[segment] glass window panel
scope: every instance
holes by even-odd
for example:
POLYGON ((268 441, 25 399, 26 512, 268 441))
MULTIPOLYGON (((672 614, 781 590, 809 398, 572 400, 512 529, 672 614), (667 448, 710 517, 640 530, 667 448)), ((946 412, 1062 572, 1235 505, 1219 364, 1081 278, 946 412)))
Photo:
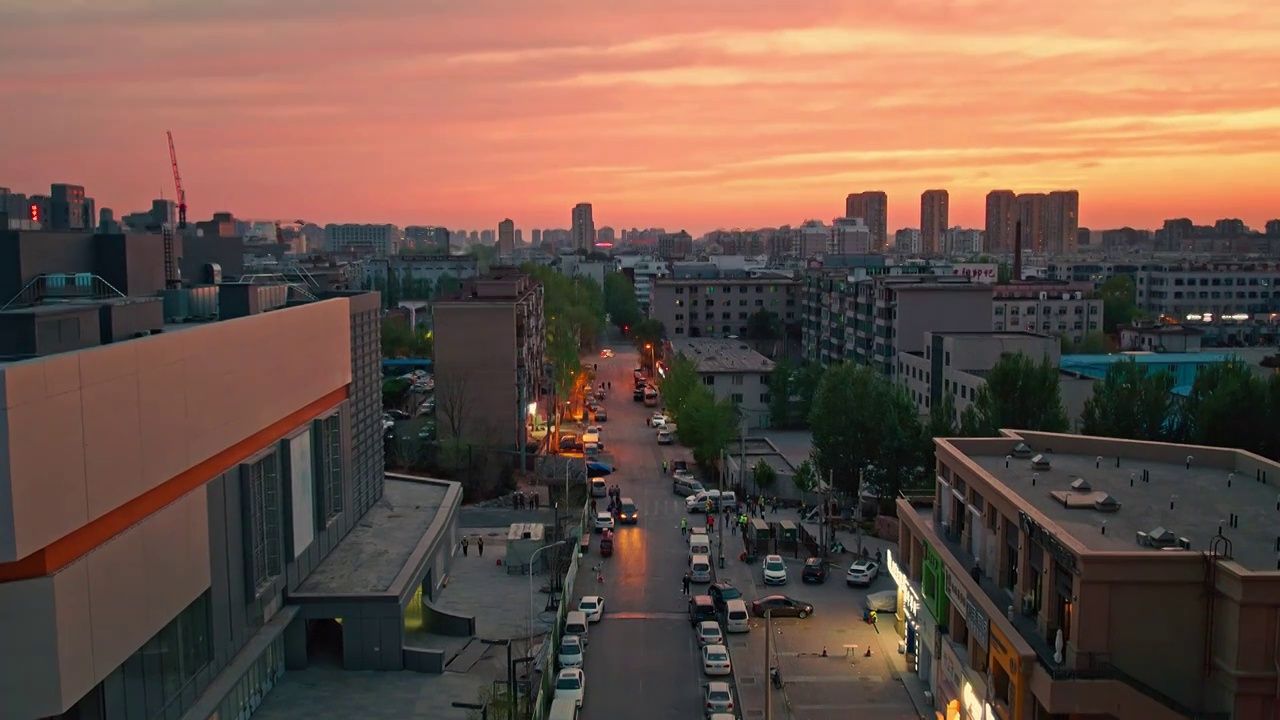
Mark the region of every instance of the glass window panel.
POLYGON ((181 614, 174 622, 169 623, 160 633, 160 656, 163 681, 163 695, 166 704, 178 695, 184 680, 182 673, 180 627, 183 619, 181 614))
POLYGON ((146 717, 153 717, 164 709, 164 690, 162 652, 159 636, 155 636, 142 649, 143 657, 144 690, 146 702, 146 717))

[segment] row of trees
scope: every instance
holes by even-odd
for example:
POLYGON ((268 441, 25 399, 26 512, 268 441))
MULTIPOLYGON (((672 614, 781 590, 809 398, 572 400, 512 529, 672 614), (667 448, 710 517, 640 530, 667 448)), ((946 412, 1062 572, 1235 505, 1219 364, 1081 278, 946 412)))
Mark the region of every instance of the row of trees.
POLYGON ((383 358, 398 358, 402 357, 421 358, 433 358, 433 336, 430 330, 423 328, 412 328, 406 320, 398 317, 392 317, 382 320, 381 337, 381 349, 383 358))
POLYGON ((548 266, 526 264, 520 269, 543 285, 544 319, 546 330, 546 361, 550 364, 557 397, 563 400, 571 397, 584 380, 580 359, 582 352, 593 348, 604 327, 605 303, 601 286, 588 276, 567 277, 548 266))
POLYGON ((694 362, 683 355, 676 355, 668 362, 667 373, 659 382, 659 388, 667 411, 676 425, 681 443, 691 449, 695 462, 705 466, 714 463, 738 435, 740 416, 737 405, 727 398, 718 400, 711 389, 702 382, 694 362))

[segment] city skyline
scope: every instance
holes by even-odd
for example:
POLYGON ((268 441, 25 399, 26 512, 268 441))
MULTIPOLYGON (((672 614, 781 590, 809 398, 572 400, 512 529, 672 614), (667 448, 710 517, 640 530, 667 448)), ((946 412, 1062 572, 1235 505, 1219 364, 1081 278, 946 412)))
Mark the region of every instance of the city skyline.
POLYGON ((0 150, 6 158, 5 184, 20 192, 40 192, 54 182, 79 182, 120 215, 174 194, 163 132, 173 130, 193 220, 227 209, 241 216, 493 228, 506 216, 520 227, 566 227, 575 202, 592 203, 597 226, 685 228, 696 234, 720 227, 768 227, 839 216, 848 193, 886 191, 889 229, 918 226, 922 190, 948 189, 950 225, 983 228, 987 191, 1008 188, 1020 193, 1079 189, 1081 226, 1156 228, 1167 218, 1190 217, 1201 223, 1234 216, 1257 228, 1278 214, 1266 191, 1279 179, 1277 83, 1264 74, 1280 60, 1280 16, 1261 0, 1214 3, 1076 3, 1069 9, 997 0, 901 3, 891 8, 825 0, 783 9, 764 2, 707 2, 692 10, 667 0, 631 8, 574 7, 550 0, 513 6, 482 0, 451 8, 398 0, 363 9, 328 0, 292 6, 174 4, 144 11, 135 4, 18 0, 0 8, 0 92, 19 100, 19 111, 0 117, 0 150), (272 39, 303 36, 302 49, 272 39))

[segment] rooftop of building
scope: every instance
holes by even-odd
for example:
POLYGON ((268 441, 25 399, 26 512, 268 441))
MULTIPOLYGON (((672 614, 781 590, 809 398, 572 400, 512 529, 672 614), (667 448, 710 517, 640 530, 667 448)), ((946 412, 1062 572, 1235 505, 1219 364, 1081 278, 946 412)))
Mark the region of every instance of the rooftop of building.
POLYGON ((1011 437, 941 440, 978 467, 1019 506, 1049 530, 1070 539, 1086 552, 1146 552, 1207 551, 1219 531, 1231 541, 1233 560, 1252 572, 1277 570, 1276 532, 1280 524, 1280 464, 1239 450, 1021 431, 1005 431, 1011 437))
POLYGON ((1028 339, 1057 340, 1050 336, 1038 333, 1019 331, 930 331, 934 336, 977 339, 983 338, 1000 339, 1028 339))
POLYGON ((298 594, 364 594, 389 592, 438 516, 451 488, 450 483, 404 479, 389 476, 385 479, 383 496, 311 573, 297 590, 298 594))
POLYGON ((494 267, 484 276, 465 280, 460 291, 448 297, 437 300, 436 305, 445 305, 463 303, 511 302, 522 298, 539 285, 535 279, 516 268, 506 267, 494 267))
POLYGON ((1119 331, 1128 331, 1146 334, 1163 335, 1205 335, 1204 330, 1180 324, 1174 324, 1162 323, 1158 324, 1144 323, 1136 323, 1128 325, 1123 325, 1118 328, 1119 331))
POLYGON ((910 291, 979 292, 992 295, 992 285, 974 282, 969 278, 957 276, 941 276, 929 274, 921 275, 880 275, 868 278, 865 282, 891 287, 897 292, 910 291))
POLYGON ((745 341, 729 338, 688 338, 670 341, 673 351, 695 361, 699 372, 710 373, 771 372, 775 363, 753 349, 745 341))

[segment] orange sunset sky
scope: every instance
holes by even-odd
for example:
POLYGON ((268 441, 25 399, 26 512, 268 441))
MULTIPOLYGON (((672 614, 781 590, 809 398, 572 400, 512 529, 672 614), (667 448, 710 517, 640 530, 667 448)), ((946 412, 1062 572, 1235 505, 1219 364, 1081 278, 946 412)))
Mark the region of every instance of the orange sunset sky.
POLYGON ((645 0, 2 0, 0 9, 0 184, 27 193, 47 192, 49 182, 78 182, 118 214, 141 209, 159 193, 174 197, 164 131, 174 131, 193 220, 227 209, 242 217, 489 227, 509 216, 521 227, 567 227, 573 203, 593 202, 597 225, 687 228, 772 226, 840 215, 846 193, 873 188, 889 192, 890 229, 919 225, 919 192, 934 186, 951 190, 951 223, 982 227, 984 193, 999 186, 1021 191, 1077 188, 1085 227, 1156 226, 1166 217, 1239 217, 1255 227, 1280 214, 1280 3, 1276 0, 645 0))

